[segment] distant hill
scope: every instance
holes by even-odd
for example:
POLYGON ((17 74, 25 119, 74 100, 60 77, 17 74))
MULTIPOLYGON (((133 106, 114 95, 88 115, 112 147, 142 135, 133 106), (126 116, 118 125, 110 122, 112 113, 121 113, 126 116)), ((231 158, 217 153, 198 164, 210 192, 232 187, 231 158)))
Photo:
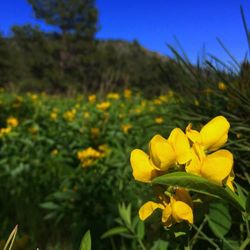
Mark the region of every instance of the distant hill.
POLYGON ((122 89, 128 87, 143 89, 149 88, 157 91, 165 85, 164 74, 162 70, 166 64, 171 64, 172 60, 165 56, 147 49, 142 46, 136 41, 130 42, 122 40, 101 40, 87 41, 79 39, 76 37, 69 37, 64 41, 57 34, 45 33, 28 25, 21 27, 18 26, 13 28, 13 36, 6 38, 0 37, 0 85, 20 91, 45 91, 53 92, 82 91, 86 92, 101 91, 105 92, 122 89))

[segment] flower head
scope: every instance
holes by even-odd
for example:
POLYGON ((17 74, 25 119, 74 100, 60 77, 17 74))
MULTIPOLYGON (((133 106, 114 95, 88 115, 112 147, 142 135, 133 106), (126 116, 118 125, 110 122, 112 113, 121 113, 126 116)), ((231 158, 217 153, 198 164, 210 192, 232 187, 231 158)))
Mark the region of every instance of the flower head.
POLYGON ((151 140, 149 144, 149 155, 138 149, 133 150, 130 158, 131 164, 133 171, 133 175, 136 180, 144 182, 149 182, 155 177, 164 173, 175 164, 184 164, 191 160, 191 151, 187 136, 184 133, 181 129, 175 128, 171 133, 168 139, 166 139, 160 135, 155 135, 151 140))
POLYGON ((97 107, 96 105, 97 109, 104 111, 107 110, 110 106, 111 105, 110 102, 103 102, 98 104, 97 103, 97 107))
POLYGON ((7 120, 7 126, 12 128, 17 127, 19 123, 17 119, 13 117, 9 117, 7 120))
POLYGON ((193 220, 192 201, 191 197, 185 189, 177 188, 175 192, 172 196, 169 197, 164 194, 159 195, 158 197, 159 201, 158 203, 151 201, 146 202, 140 209, 139 211, 139 215, 140 219, 144 221, 145 220, 157 209, 163 210, 162 211, 162 223, 167 227, 169 227, 176 223, 181 223, 179 222, 185 221, 191 224, 193 224, 193 220))
POLYGON ((222 116, 217 116, 210 121, 204 126, 202 128, 200 132, 193 130, 191 124, 188 125, 186 129, 186 133, 189 139, 194 143, 198 143, 203 146, 205 150, 207 149, 213 151, 214 151, 223 146, 226 142, 228 137, 228 133, 230 126, 230 125, 226 118, 222 116))

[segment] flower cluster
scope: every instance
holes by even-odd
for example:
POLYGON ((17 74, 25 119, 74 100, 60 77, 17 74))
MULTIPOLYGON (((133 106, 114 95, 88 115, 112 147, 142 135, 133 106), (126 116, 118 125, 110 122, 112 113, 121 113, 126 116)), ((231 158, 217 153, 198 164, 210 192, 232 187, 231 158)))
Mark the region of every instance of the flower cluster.
POLYGON ((105 144, 98 146, 98 150, 95 149, 91 147, 86 148, 88 149, 81 150, 77 152, 77 158, 80 160, 82 167, 88 167, 94 165, 98 159, 105 157, 109 151, 109 149, 107 145, 105 144))
MULTIPOLYGON (((226 118, 222 116, 217 116, 206 124, 200 131, 193 130, 190 123, 187 127, 185 133, 179 128, 173 129, 167 139, 159 135, 155 135, 151 140, 149 144, 149 155, 140 149, 136 149, 131 152, 131 164, 134 178, 139 181, 147 183, 156 177, 164 174, 170 170, 184 171, 201 176, 219 185, 227 185, 230 189, 234 190, 233 183, 234 176, 233 169, 233 157, 232 153, 225 149, 217 150, 227 142, 228 134, 230 125, 226 118)), ((164 217, 166 213, 172 214, 171 221, 179 222, 175 214, 176 202, 182 202, 182 212, 190 215, 187 219, 182 219, 192 223, 190 212, 190 203, 184 202, 188 199, 176 198, 176 194, 173 193, 168 202, 157 204, 151 202, 144 205, 141 209, 140 216, 142 220, 146 218, 145 214, 151 214, 154 209, 159 208, 163 209, 163 213, 164 217), (167 208, 168 212, 164 212, 167 208), (170 207, 172 212, 170 213, 170 207)), ((166 219, 161 219, 168 227, 172 223, 165 223, 166 219)), ((182 190, 177 192, 187 192, 182 190)))
POLYGON ((0 137, 2 137, 8 134, 12 131, 12 129, 18 126, 19 124, 19 123, 18 119, 17 119, 13 117, 9 117, 8 119, 7 117, 6 124, 7 126, 4 128, 0 128, 0 137))

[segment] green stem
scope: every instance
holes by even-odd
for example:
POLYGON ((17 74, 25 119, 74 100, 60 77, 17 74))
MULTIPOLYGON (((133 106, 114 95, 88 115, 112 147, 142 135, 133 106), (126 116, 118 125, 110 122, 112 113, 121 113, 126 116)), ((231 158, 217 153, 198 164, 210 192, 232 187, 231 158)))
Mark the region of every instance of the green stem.
POLYGON ((193 227, 197 232, 198 230, 200 235, 201 235, 212 245, 217 249, 220 249, 218 245, 215 243, 214 242, 211 238, 207 237, 207 235, 201 231, 199 231, 199 228, 197 228, 194 224, 193 227))
POLYGON ((241 245, 239 249, 239 250, 243 250, 247 248, 246 247, 250 244, 250 237, 249 235, 241 245))
POLYGON ((201 224, 200 225, 196 233, 190 241, 190 245, 191 249, 192 249, 197 240, 197 237, 206 223, 207 221, 207 217, 205 217, 205 218, 201 224))
POLYGON ((137 238, 140 245, 142 249, 142 250, 146 250, 146 249, 142 241, 138 238, 137 238))

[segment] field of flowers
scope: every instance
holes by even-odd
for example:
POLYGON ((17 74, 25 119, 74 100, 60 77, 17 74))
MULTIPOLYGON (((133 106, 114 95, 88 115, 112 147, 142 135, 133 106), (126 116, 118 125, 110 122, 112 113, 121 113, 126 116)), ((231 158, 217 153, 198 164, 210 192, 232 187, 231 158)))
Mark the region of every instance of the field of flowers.
POLYGON ((1 236, 0 249, 2 249, 9 234, 17 223, 19 228, 13 249, 74 249, 78 250, 83 234, 90 229, 93 249, 185 249, 245 249, 249 243, 249 198, 248 193, 249 177, 248 173, 249 165, 249 117, 243 118, 250 109, 238 95, 232 99, 231 95, 236 93, 230 84, 220 83, 199 90, 202 95, 195 93, 187 98, 171 91, 150 99, 146 98, 140 93, 127 89, 119 93, 109 93, 105 96, 93 95, 73 97, 50 96, 45 93, 12 94, 1 90, 0 97, 0 172, 1 236), (157 209, 159 213, 145 221, 157 209), (139 182, 154 183, 145 185, 139 182), (162 226, 160 221, 162 209, 162 226))

